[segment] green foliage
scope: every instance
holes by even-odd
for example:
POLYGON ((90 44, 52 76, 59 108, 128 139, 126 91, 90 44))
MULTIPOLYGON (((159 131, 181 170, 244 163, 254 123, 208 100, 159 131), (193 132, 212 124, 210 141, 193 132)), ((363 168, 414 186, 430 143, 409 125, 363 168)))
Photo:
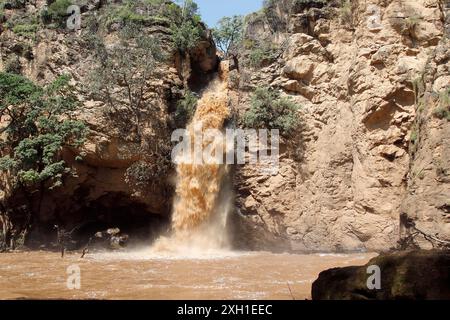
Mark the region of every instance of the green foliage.
POLYGON ((197 96, 189 90, 187 90, 183 98, 179 100, 177 104, 177 108, 175 114, 175 121, 178 126, 185 128, 186 124, 190 122, 193 117, 195 113, 198 100, 197 96))
POLYGON ((5 156, 1 158, 0 159, 0 171, 5 171, 10 170, 15 167, 17 163, 16 162, 14 159, 10 158, 10 156, 5 156))
POLYGON ((253 68, 257 68, 268 64, 274 61, 277 57, 278 49, 270 43, 265 41, 261 41, 257 44, 253 42, 251 45, 250 51, 248 55, 247 64, 253 68))
POLYGON ((142 142, 138 152, 142 155, 141 160, 128 168, 125 175, 126 182, 133 188, 140 192, 148 192, 147 186, 159 183, 161 177, 165 176, 171 165, 170 156, 170 134, 164 134, 168 124, 160 115, 161 110, 151 95, 157 95, 151 86, 152 79, 160 79, 164 77, 160 72, 159 64, 166 59, 162 47, 159 33, 152 33, 146 26, 157 21, 162 22, 168 27, 181 17, 181 8, 168 0, 138 0, 136 1, 125 1, 118 6, 110 6, 105 20, 94 21, 101 28, 107 28, 115 31, 117 39, 113 45, 107 45, 101 32, 94 31, 86 40, 86 44, 91 47, 95 60, 95 66, 89 77, 86 89, 91 92, 95 99, 103 101, 109 106, 108 115, 128 141, 142 142), (151 136, 142 129, 149 124, 156 133, 151 136), (146 125, 141 124, 145 120, 146 125))
POLYGON ((135 163, 128 168, 127 169, 125 175, 125 181, 129 184, 134 185, 139 187, 143 187, 147 185, 151 180, 152 176, 152 173, 151 166, 145 162, 141 161, 135 163))
POLYGON ((352 4, 350 0, 341 0, 341 5, 339 9, 339 12, 340 22, 345 25, 353 26, 353 21, 352 4))
POLYGON ((213 36, 216 44, 220 50, 224 53, 226 58, 231 50, 235 50, 239 44, 242 38, 244 19, 242 16, 236 16, 236 15, 232 17, 225 17, 219 20, 217 28, 213 29, 213 36))
POLYGON ((450 106, 450 87, 440 93, 439 96, 439 102, 440 106, 445 108, 445 107, 449 108, 450 106))
MULTIPOLYGON (((8 29, 16 34, 27 38, 33 40, 35 39, 35 35, 39 28, 39 20, 37 14, 33 13, 24 14, 19 12, 18 13, 14 12, 7 20, 3 12, 5 6, 7 2, 3 3, 2 4, 0 0, 0 24, 2 24, 3 29, 8 29)), ((23 42, 19 44, 19 45, 23 45, 23 42)))
POLYGON ((172 36, 172 40, 174 44, 175 48, 182 52, 186 52, 195 47, 200 39, 201 35, 201 30, 198 25, 196 25, 191 21, 185 21, 180 25, 172 24, 171 28, 172 36))
POLYGON ((297 127, 299 123, 297 113, 300 107, 291 100, 289 98, 281 97, 279 92, 273 90, 268 88, 257 88, 251 98, 251 107, 244 115, 243 119, 244 127, 256 129, 279 129, 282 135, 287 136, 293 132, 297 127))
POLYGON ((411 33, 409 34, 414 34, 415 30, 415 29, 420 22, 421 21, 421 17, 417 15, 413 15, 408 17, 405 19, 405 29, 411 33))
POLYGON ((3 1, 2 1, 1 5, 10 9, 19 9, 24 8, 28 0, 5 0, 3 1))
POLYGON ((446 119, 450 122, 450 87, 446 90, 442 91, 439 95, 439 104, 438 108, 433 112, 434 116, 440 119, 446 119))
POLYGON ((448 119, 446 120, 450 121, 450 112, 449 108, 439 107, 433 113, 436 118, 441 119, 448 119))
POLYGON ((172 23, 181 23, 182 12, 181 8, 174 3, 167 0, 126 0, 118 5, 110 6, 106 15, 106 21, 105 25, 109 28, 114 23, 120 23, 122 26, 130 23, 146 25, 154 23, 165 23, 169 25, 172 23))
POLYGON ((13 55, 9 57, 5 63, 4 71, 9 73, 20 74, 22 69, 19 58, 17 55, 13 55))
POLYGON ((201 24, 201 19, 198 13, 198 5, 192 0, 182 0, 181 3, 181 10, 173 10, 174 15, 171 21, 171 26, 172 40, 175 48, 182 52, 186 52, 195 47, 201 38, 203 31, 201 24))
POLYGON ((268 8, 274 5, 276 1, 277 0, 264 0, 263 3, 263 8, 268 8))
POLYGON ((61 180, 70 170, 60 158, 60 150, 65 146, 80 147, 84 141, 87 131, 86 127, 83 122, 70 119, 71 112, 75 110, 78 105, 77 100, 69 84, 70 76, 61 76, 52 83, 45 87, 38 86, 29 80, 19 75, 6 73, 0 73, 0 115, 7 115, 10 120, 1 130, 5 135, 5 139, 0 150, 2 156, 0 160, 0 170, 7 171, 20 183, 27 186, 34 186, 51 180, 51 187, 55 187, 61 184, 61 180))
POLYGON ((12 30, 15 34, 29 38, 34 38, 39 26, 36 24, 17 24, 19 25, 15 25, 12 30))
POLYGON ((149 192, 148 187, 151 186, 160 188, 161 184, 161 177, 167 176, 168 172, 172 167, 172 163, 170 159, 170 154, 171 148, 170 144, 168 144, 156 153, 152 153, 151 156, 147 159, 136 162, 129 167, 127 169, 125 173, 125 182, 135 190, 141 192, 149 192))
POLYGON ((410 140, 412 144, 416 144, 416 143, 418 140, 418 135, 417 131, 413 130, 411 133, 410 140))
POLYGON ((168 4, 166 0, 128 0, 117 6, 113 6, 109 7, 109 12, 107 12, 106 17, 105 25, 108 29, 113 23, 118 23, 122 26, 132 23, 135 24, 146 25, 154 23, 164 23, 169 24, 171 16, 171 8, 172 4, 168 4))
POLYGON ((47 24, 53 23, 60 27, 64 27, 66 20, 65 18, 68 16, 67 9, 74 3, 70 0, 57 0, 52 3, 46 8, 41 11, 41 18, 44 23, 47 24))
POLYGON ((106 28, 110 28, 114 24, 119 24, 121 28, 131 24, 143 26, 157 23, 169 26, 174 47, 183 52, 187 51, 194 47, 200 39, 203 31, 201 24, 201 20, 198 14, 198 7, 196 3, 191 0, 177 1, 181 3, 181 7, 171 1, 163 0, 125 0, 121 4, 108 7, 108 11, 102 23, 106 28))
POLYGON ((137 24, 143 23, 149 21, 149 17, 145 15, 139 14, 137 14, 133 9, 132 11, 132 6, 127 4, 116 9, 116 11, 112 14, 114 14, 111 21, 112 22, 117 23, 115 22, 128 23, 126 22, 139 23, 137 24))
POLYGON ((126 106, 133 114, 137 115, 144 102, 144 98, 146 82, 151 76, 155 74, 157 62, 163 61, 165 58, 161 50, 159 39, 142 32, 142 26, 134 24, 127 24, 118 34, 119 40, 117 45, 108 48, 100 37, 94 37, 92 40, 95 55, 98 65, 90 77, 89 86, 92 92, 101 96, 101 100, 109 102, 110 107, 114 109, 118 106, 126 106))
POLYGON ((24 103, 31 103, 34 101, 42 94, 43 90, 27 79, 18 75, 6 73, 0 73, 0 112, 2 112, 10 105, 16 105, 24 103))
POLYGON ((66 16, 68 7, 72 5, 74 3, 70 0, 55 0, 54 2, 49 5, 48 10, 49 14, 55 18, 62 17, 66 16))
POLYGON ((199 11, 198 5, 192 0, 177 0, 176 2, 180 4, 181 10, 181 19, 185 20, 188 19, 192 19, 198 21, 196 22, 200 21, 200 17, 198 13, 199 11))
POLYGON ((4 3, 0 1, 0 24, 4 22, 6 20, 4 12, 4 3))

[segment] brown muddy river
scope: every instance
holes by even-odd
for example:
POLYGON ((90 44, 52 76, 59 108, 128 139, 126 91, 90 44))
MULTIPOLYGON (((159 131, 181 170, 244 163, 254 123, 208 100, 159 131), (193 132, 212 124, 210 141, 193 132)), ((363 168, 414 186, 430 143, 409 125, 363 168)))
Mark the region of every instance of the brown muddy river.
POLYGON ((261 252, 242 253, 232 252, 210 253, 206 256, 185 257, 154 254, 145 250, 129 252, 91 253, 81 260, 79 253, 68 253, 63 260, 58 253, 40 252, 25 252, 0 254, 0 299, 194 299, 292 299, 289 286, 295 299, 309 299, 312 282, 316 279, 320 271, 333 267, 364 264, 376 254, 314 254, 310 255, 276 254, 261 252), (76 284, 76 271, 68 281, 69 273, 77 268, 80 272, 79 281, 80 289, 68 289, 76 284))

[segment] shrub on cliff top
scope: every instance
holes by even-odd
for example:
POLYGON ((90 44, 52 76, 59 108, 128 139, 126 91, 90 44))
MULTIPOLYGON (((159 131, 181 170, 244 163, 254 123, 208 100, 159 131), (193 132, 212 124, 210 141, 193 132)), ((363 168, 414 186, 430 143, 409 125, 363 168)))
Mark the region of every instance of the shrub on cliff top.
POLYGON ((236 16, 231 17, 225 17, 221 19, 218 23, 218 27, 213 30, 213 35, 215 42, 219 49, 223 52, 226 58, 230 52, 236 50, 238 45, 241 41, 243 29, 243 25, 244 21, 242 16, 236 16))
POLYGON ((70 0, 57 0, 47 5, 49 6, 41 11, 41 19, 45 24, 49 24, 53 23, 59 27, 63 27, 65 25, 66 19, 64 19, 68 16, 67 9, 74 3, 70 0))
POLYGON ((123 26, 131 23, 144 25, 156 23, 169 25, 173 16, 172 3, 167 0, 127 0, 120 4, 109 7, 106 16, 105 26, 108 28, 115 23, 119 23, 123 26))
POLYGON ((203 31, 197 5, 194 1, 190 0, 177 1, 180 5, 168 0, 125 0, 122 3, 108 7, 103 23, 108 29, 114 24, 120 24, 120 29, 132 24, 141 26, 158 24, 170 27, 171 36, 174 47, 182 52, 186 52, 195 46, 199 41, 203 31))
POLYGON ((255 129, 279 129, 282 135, 287 136, 295 130, 298 124, 298 117, 297 112, 300 107, 288 98, 280 96, 280 93, 272 89, 266 88, 257 88, 251 98, 251 107, 244 115, 243 120, 245 127, 255 129))
POLYGON ((175 48, 182 52, 186 52, 195 47, 200 39, 202 32, 198 25, 195 24, 191 21, 186 21, 179 25, 173 24, 171 28, 172 36, 172 40, 174 44, 175 48))
POLYGON ((181 8, 174 10, 174 15, 171 21, 171 27, 172 39, 175 48, 176 48, 181 52, 186 52, 195 47, 199 41, 203 32, 200 15, 198 13, 198 5, 192 0, 179 1, 181 8))

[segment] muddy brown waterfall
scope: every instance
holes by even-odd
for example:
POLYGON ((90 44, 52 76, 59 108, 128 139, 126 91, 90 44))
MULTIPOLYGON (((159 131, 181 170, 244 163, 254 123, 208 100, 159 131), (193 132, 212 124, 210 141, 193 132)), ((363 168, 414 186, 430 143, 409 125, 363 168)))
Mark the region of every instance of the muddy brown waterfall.
POLYGON ((173 234, 170 239, 160 239, 156 247, 161 246, 165 249, 176 250, 178 246, 202 250, 227 248, 228 239, 225 227, 228 214, 232 201, 230 188, 226 185, 225 178, 229 170, 227 165, 207 162, 202 159, 199 164, 194 158, 198 156, 197 149, 202 150, 200 156, 203 156, 203 150, 220 150, 225 151, 224 141, 207 135, 206 130, 224 130, 224 124, 229 114, 227 84, 228 62, 221 62, 219 73, 204 92, 198 103, 194 117, 186 129, 190 140, 191 149, 195 154, 186 154, 178 155, 177 168, 177 179, 176 194, 173 207, 172 224, 173 234), (194 156, 189 160, 184 158, 194 156))

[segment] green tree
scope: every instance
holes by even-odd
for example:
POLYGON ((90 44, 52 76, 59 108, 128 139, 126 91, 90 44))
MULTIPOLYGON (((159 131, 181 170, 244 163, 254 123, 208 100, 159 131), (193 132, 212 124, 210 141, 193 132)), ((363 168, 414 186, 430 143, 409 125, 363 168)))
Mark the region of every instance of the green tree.
POLYGON ((245 127, 256 129, 279 129, 282 135, 287 136, 295 130, 298 124, 298 119, 297 112, 300 108, 291 99, 280 96, 280 93, 272 89, 266 88, 257 88, 251 98, 251 107, 244 115, 243 120, 245 127))
POLYGON ((232 17, 225 17, 221 19, 218 23, 218 27, 213 30, 213 36, 216 44, 223 53, 227 57, 231 51, 236 49, 242 38, 242 36, 244 21, 243 17, 236 15, 232 17))
MULTIPOLYGON (((61 157, 61 150, 65 147, 79 148, 83 143, 87 133, 87 128, 83 122, 72 119, 72 113, 79 105, 70 83, 70 76, 62 76, 43 88, 20 75, 1 72, 0 77, 0 118, 5 119, 2 123, 0 129, 0 134, 2 138, 0 146, 0 170, 5 178, 2 182, 2 187, 12 191, 20 191, 24 194, 37 194, 40 198, 37 209, 30 203, 20 203, 20 207, 25 205, 30 213, 34 210, 35 215, 39 214, 41 201, 46 190, 55 188, 62 185, 64 177, 73 172, 61 157)), ((11 222, 11 214, 18 208, 9 208, 9 210, 0 210, 0 214, 4 226, 14 226, 11 222)), ((3 230, 4 238, 10 230, 3 230)))
POLYGON ((192 0, 184 0, 182 1, 176 1, 181 5, 181 10, 178 11, 173 15, 172 20, 171 28, 172 38, 175 48, 182 52, 186 52, 196 46, 200 39, 203 31, 201 25, 200 26, 201 20, 200 16, 198 13, 198 7, 196 3, 192 0))
POLYGON ((103 101, 107 102, 112 110, 116 111, 120 108, 126 107, 129 112, 126 117, 132 117, 137 127, 138 135, 140 135, 140 126, 142 111, 144 107, 147 81, 156 75, 157 63, 164 60, 164 56, 161 50, 159 39, 144 33, 141 25, 129 22, 125 26, 118 34, 119 41, 113 46, 106 46, 101 37, 95 36, 91 39, 95 49, 94 50, 97 62, 97 66, 91 75, 91 80, 89 84, 91 90, 100 97, 103 101))
POLYGON ((161 114, 161 109, 157 98, 151 95, 157 95, 150 82, 155 79, 163 79, 158 67, 165 59, 159 39, 148 32, 142 24, 128 20, 124 20, 122 29, 117 33, 118 41, 112 46, 107 46, 101 36, 96 35, 91 37, 87 42, 93 45, 96 65, 90 77, 88 88, 98 101, 104 101, 109 108, 108 114, 111 120, 117 123, 116 127, 121 131, 123 139, 139 144, 141 161, 132 165, 127 169, 126 180, 137 192, 150 191, 150 187, 156 185, 160 180, 171 168, 170 157, 171 153, 170 134, 166 134, 168 129, 167 120, 161 114), (143 131, 149 124, 152 129, 152 133, 143 131), (147 188, 143 187, 144 182, 149 182, 147 188))
POLYGON ((192 0, 178 0, 177 3, 179 3, 182 9, 182 18, 183 20, 195 18, 199 18, 199 13, 198 15, 199 10, 198 5, 192 0))

